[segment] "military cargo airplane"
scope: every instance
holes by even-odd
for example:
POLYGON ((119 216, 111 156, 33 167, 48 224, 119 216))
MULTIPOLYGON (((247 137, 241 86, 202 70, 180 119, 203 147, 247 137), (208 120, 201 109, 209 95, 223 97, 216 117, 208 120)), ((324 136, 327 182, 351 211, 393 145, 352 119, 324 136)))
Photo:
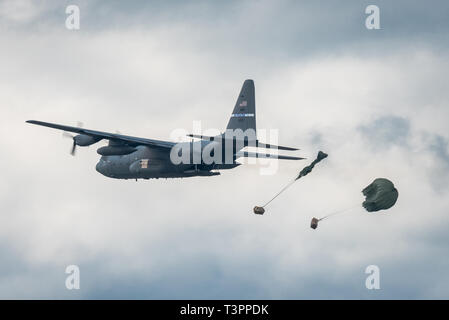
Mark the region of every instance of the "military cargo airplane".
POLYGON ((256 135, 255 90, 253 80, 245 80, 228 123, 225 133, 213 137, 193 134, 188 134, 192 141, 178 143, 130 136, 87 129, 80 126, 76 127, 33 120, 25 121, 28 123, 57 129, 78 134, 73 137, 72 155, 74 155, 77 146, 90 146, 102 140, 108 140, 108 145, 98 148, 97 153, 102 156, 96 166, 97 171, 107 177, 119 179, 181 178, 186 177, 219 175, 219 170, 234 168, 242 164, 235 161, 245 157, 295 160, 300 160, 305 158, 273 154, 266 154, 240 151, 246 147, 271 148, 281 150, 294 151, 300 149, 267 144, 259 142, 256 135), (205 150, 208 150, 209 158, 203 157, 205 150), (193 138, 201 139, 194 142, 193 138))

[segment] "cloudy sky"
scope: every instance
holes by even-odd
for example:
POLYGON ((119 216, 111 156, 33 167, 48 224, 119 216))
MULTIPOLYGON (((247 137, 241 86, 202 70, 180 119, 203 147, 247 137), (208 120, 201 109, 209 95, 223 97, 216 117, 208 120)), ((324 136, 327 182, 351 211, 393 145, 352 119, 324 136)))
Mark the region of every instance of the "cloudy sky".
POLYGON ((0 190, 0 298, 51 298, 294 299, 385 299, 449 298, 449 105, 449 23, 449 4, 445 1, 280 1, 132 1, 62 1, 0 0, 0 145, 2 152, 0 190), (279 130, 279 144, 302 148, 296 154, 310 159, 300 162, 280 162, 276 175, 260 175, 260 165, 244 165, 215 177, 164 180, 128 181, 108 179, 95 171, 97 145, 79 149, 76 158, 69 155, 71 140, 63 139, 59 131, 24 124, 28 118, 73 125, 80 121, 88 128, 151 138, 168 139, 175 128, 191 130, 193 120, 200 120, 204 128, 224 129, 243 81, 250 78, 255 80, 258 128, 279 130), (386 213, 368 214, 359 206, 340 216, 324 221, 316 231, 309 228, 310 218, 359 205, 364 200, 360 191, 376 177, 389 177, 400 191, 397 205, 386 213), (319 149, 330 154, 313 174, 295 184, 267 208, 265 216, 254 216, 251 208, 266 201, 316 155, 319 149), (81 273, 80 290, 65 289, 65 267, 78 264, 81 273), (376 264, 380 269, 380 290, 365 289, 365 267, 376 264), (65 8, 72 3, 80 7, 80 30, 67 30, 65 8), (380 30, 367 30, 365 8, 372 3, 380 7, 380 30))

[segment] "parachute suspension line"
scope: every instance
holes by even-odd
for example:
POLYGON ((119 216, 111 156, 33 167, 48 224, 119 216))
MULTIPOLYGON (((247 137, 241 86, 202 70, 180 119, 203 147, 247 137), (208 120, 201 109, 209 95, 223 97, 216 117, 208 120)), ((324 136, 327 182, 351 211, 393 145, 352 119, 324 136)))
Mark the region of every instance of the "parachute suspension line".
POLYGON ((310 165, 303 168, 296 177, 280 190, 275 196, 262 206, 261 207, 257 206, 253 207, 253 212, 256 214, 263 215, 265 211, 264 207, 265 207, 275 199, 283 192, 288 188, 296 181, 302 177, 303 177, 309 174, 313 169, 315 165, 324 159, 328 156, 327 154, 321 151, 319 151, 317 157, 310 165))
POLYGON ((297 179, 294 179, 285 186, 270 200, 261 207, 263 208, 265 207, 276 198, 283 192, 293 184, 296 180, 297 179))
POLYGON ((329 214, 317 220, 320 221, 321 221, 330 217, 333 216, 345 213, 354 209, 360 206, 358 203, 357 205, 341 210, 336 211, 329 214))

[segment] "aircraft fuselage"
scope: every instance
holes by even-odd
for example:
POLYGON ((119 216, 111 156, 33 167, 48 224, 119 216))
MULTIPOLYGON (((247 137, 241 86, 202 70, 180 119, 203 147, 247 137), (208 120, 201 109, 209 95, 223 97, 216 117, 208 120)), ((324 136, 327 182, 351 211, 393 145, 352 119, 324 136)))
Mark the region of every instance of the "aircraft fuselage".
MULTIPOLYGON (((125 155, 120 155, 102 156, 96 166, 97 171, 107 177, 119 179, 138 179, 190 177, 195 176, 209 176, 218 175, 221 173, 210 170, 219 169, 230 169, 240 165, 239 163, 225 164, 206 164, 202 163, 196 164, 190 163, 186 164, 182 163, 174 165, 170 158, 170 153, 163 149, 153 148, 145 146, 137 146, 135 152, 125 155)), ((194 142, 195 144, 202 142, 194 142)))

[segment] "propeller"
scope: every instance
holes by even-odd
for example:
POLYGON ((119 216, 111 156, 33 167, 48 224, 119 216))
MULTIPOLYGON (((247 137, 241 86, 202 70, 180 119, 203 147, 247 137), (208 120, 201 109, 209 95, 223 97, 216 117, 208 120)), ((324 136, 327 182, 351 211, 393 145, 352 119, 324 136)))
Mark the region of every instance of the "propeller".
POLYGON ((67 138, 71 138, 73 141, 72 147, 70 153, 73 156, 75 156, 76 152, 76 145, 77 147, 76 141, 76 137, 73 135, 67 132, 63 132, 63 137, 67 138))
MULTIPOLYGON (((67 138, 71 138, 73 141, 72 147, 70 153, 73 157, 74 155, 75 157, 77 144, 76 141, 76 136, 69 133, 65 131, 62 133, 63 137, 67 138)), ((77 123, 77 127, 81 128, 83 127, 83 123, 79 121, 77 123)))

